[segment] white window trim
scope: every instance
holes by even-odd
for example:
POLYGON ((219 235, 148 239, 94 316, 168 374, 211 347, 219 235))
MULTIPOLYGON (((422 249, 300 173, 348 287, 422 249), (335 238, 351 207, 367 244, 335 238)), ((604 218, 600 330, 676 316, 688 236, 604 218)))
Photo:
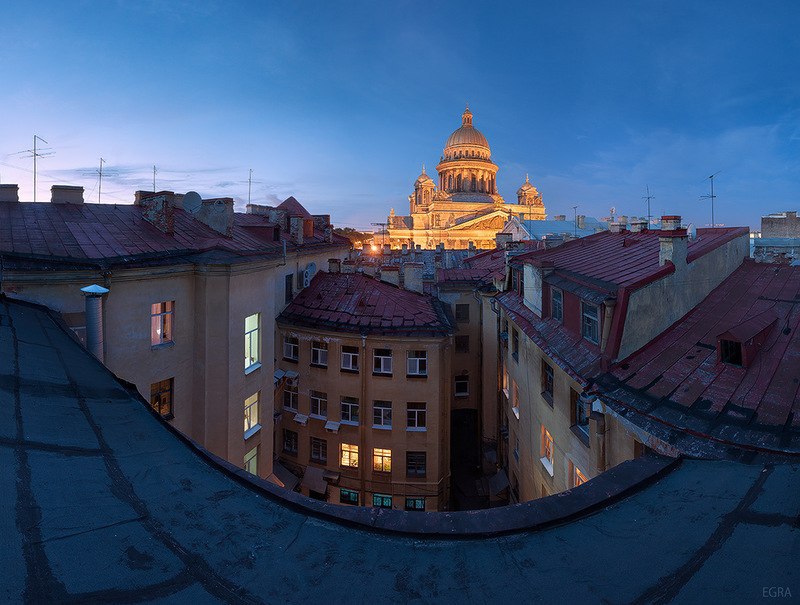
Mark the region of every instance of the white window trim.
POLYGON ((373 355, 373 372, 377 374, 384 375, 391 375, 393 370, 392 355, 386 356, 375 353, 373 355), (380 369, 375 369, 375 362, 380 359, 380 369), (386 365, 389 365, 387 370, 386 365))
POLYGON ((341 369, 343 370, 357 372, 355 371, 359 371, 359 353, 357 352, 353 353, 342 350, 341 355, 341 369), (348 359, 349 364, 347 367, 345 364, 345 359, 348 359), (355 360, 355 365, 353 365, 353 360, 355 360))
POLYGON ((554 475, 553 463, 545 456, 544 456, 540 458, 540 461, 551 477, 555 476, 554 475))
POLYGON ((247 367, 244 371, 245 375, 247 375, 259 369, 262 365, 260 361, 254 363, 247 367))
POLYGON ((410 376, 427 376, 427 351, 425 351, 425 357, 413 357, 409 355, 407 359, 407 374, 410 376), (425 367, 424 371, 420 371, 420 361, 425 361, 425 367), (412 371, 412 361, 415 365, 415 371, 412 371))
POLYGON ((511 408, 513 414, 517 421, 518 420, 520 419, 520 410, 518 406, 515 406, 511 408))
POLYGON ((311 350, 311 363, 318 366, 328 367, 328 348, 323 348, 325 349, 315 347, 312 341, 311 350), (319 361, 314 361, 315 353, 316 351, 318 359, 322 355, 324 355, 324 362, 319 361))
POLYGON ((244 434, 244 439, 246 440, 258 433, 261 429, 261 424, 259 423, 252 427, 247 431, 244 434))

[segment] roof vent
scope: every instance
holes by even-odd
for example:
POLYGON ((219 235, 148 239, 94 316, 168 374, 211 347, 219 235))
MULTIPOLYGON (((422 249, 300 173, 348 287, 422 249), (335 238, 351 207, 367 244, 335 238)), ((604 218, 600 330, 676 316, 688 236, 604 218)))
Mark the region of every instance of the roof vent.
POLYGON ((749 367, 752 363, 777 322, 777 316, 774 310, 770 309, 743 322, 718 335, 717 340, 718 361, 736 366, 749 367))

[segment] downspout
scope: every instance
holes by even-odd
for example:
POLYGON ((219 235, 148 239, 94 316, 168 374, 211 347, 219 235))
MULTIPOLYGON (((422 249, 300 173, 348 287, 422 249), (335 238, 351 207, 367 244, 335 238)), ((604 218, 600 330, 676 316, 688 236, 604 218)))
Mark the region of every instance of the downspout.
POLYGON ((86 332, 87 348, 101 363, 104 363, 104 343, 103 312, 102 297, 110 291, 106 288, 95 284, 81 289, 85 297, 86 332))
POLYGON ((367 502, 366 495, 366 466, 369 459, 367 455, 366 440, 366 422, 368 417, 367 410, 367 380, 366 376, 368 367, 367 363, 366 348, 366 334, 361 334, 361 358, 364 362, 359 370, 361 378, 361 397, 359 407, 359 474, 360 490, 362 494, 364 506, 372 506, 367 502))

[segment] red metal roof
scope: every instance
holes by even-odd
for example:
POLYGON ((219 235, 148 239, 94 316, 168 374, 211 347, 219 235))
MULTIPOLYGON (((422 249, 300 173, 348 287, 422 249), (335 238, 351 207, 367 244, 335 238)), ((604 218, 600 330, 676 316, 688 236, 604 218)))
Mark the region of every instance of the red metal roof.
POLYGON ((800 267, 757 263, 747 260, 686 316, 638 352, 614 366, 601 382, 603 395, 641 411, 653 418, 720 439, 775 449, 800 451, 800 267), (749 338, 764 330, 765 336, 748 367, 740 367, 718 361, 717 340, 720 335, 733 333, 749 338))
POLYGON ((312 216, 302 204, 301 204, 292 196, 290 196, 279 205, 277 207, 278 209, 286 211, 290 217, 312 218, 312 216))
POLYGON ((437 273, 437 282, 455 281, 478 282, 499 279, 505 277, 505 264, 506 254, 521 255, 532 250, 546 247, 544 241, 524 241, 518 243, 521 248, 508 251, 504 248, 497 248, 479 253, 463 260, 463 267, 440 269, 437 273))
POLYGON ((278 322, 284 324, 366 334, 425 335, 445 335, 453 331, 443 304, 434 297, 406 290, 359 273, 350 274, 318 272, 307 287, 300 292, 278 317, 278 322))

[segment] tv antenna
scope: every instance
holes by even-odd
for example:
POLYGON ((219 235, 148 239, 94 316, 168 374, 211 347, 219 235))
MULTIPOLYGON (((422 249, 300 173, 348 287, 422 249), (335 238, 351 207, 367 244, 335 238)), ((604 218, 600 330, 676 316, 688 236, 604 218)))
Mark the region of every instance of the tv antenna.
POLYGON ((99 178, 98 183, 98 204, 102 203, 101 202, 102 180, 104 175, 109 176, 113 176, 117 174, 116 172, 109 172, 104 170, 104 164, 108 162, 102 157, 98 159, 100 159, 99 169, 88 172, 81 173, 85 176, 89 176, 98 175, 99 178))
POLYGON ((574 235, 577 239, 577 211, 578 205, 574 205, 576 206, 573 206, 574 216, 574 235))
POLYGON ((33 148, 31 149, 18 152, 20 154, 32 154, 28 156, 33 158, 33 201, 36 202, 37 196, 37 158, 51 156, 55 153, 51 148, 46 148, 42 149, 38 147, 37 142, 40 141, 46 144, 50 144, 38 135, 33 135, 33 148))
POLYGON ((711 199, 711 217, 712 215, 711 228, 715 227, 714 206, 714 201, 717 196, 714 193, 714 179, 721 171, 717 172, 707 177, 710 181, 710 195, 702 195, 699 199, 711 199))
POLYGON ((157 170, 156 165, 153 165, 153 193, 156 193, 156 175, 158 171, 157 170))
POLYGON ((386 228, 388 226, 388 222, 372 222, 371 225, 381 227, 381 228, 380 232, 382 236, 382 241, 381 239, 382 248, 385 244, 385 240, 386 228))
POLYGON ((650 193, 649 189, 649 185, 646 185, 646 191, 647 195, 641 198, 647 201, 647 209, 648 229, 650 228, 651 222, 651 200, 655 199, 655 196, 650 193))
POLYGON ((248 186, 248 205, 250 205, 251 201, 251 192, 253 168, 249 169, 248 186))

